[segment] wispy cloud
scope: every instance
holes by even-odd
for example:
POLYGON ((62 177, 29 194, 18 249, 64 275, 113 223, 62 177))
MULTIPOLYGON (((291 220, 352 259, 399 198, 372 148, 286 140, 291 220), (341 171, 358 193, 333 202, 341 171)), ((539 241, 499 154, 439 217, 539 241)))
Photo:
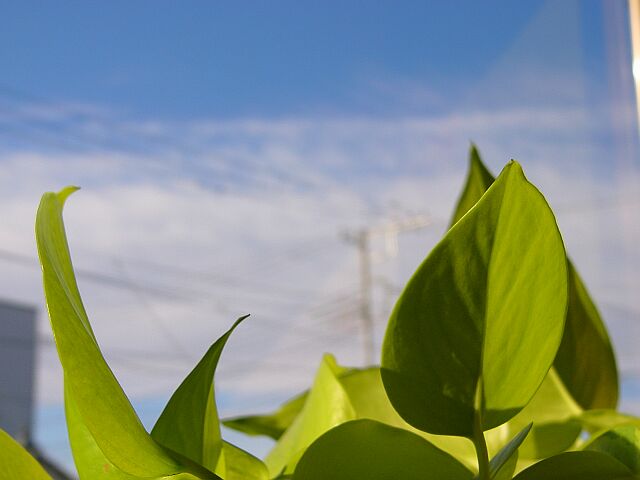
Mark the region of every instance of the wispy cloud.
MULTIPOLYGON (((1 248, 10 253, 34 258, 33 221, 40 193, 75 183, 84 187, 69 200, 66 221, 76 267, 86 272, 78 278, 97 336, 120 381, 132 398, 166 398, 210 343, 238 316, 249 312, 253 316, 235 333, 222 362, 218 386, 234 403, 222 405, 223 414, 264 407, 307 385, 322 352, 334 351, 343 363, 360 363, 362 357, 358 315, 358 268, 356 251, 339 237, 341 232, 419 213, 431 215, 433 226, 400 238, 400 255, 392 260, 381 255, 384 239, 376 240, 374 311, 379 342, 387 313, 399 288, 442 233, 464 176, 469 139, 476 140, 495 173, 511 156, 521 160, 528 174, 556 207, 567 244, 596 298, 632 309, 639 307, 634 295, 620 295, 639 280, 640 256, 634 247, 640 239, 636 216, 628 216, 638 202, 638 172, 627 170, 624 178, 614 176, 602 162, 610 148, 597 136, 601 120, 582 109, 540 107, 469 111, 437 115, 386 118, 346 117, 262 118, 186 121, 138 120, 99 112, 76 126, 73 107, 61 122, 83 148, 56 145, 40 126, 33 134, 32 143, 16 144, 8 142, 0 160, 1 248), (617 192, 623 183, 627 192, 622 199, 617 192)), ((3 263, 0 285, 4 296, 43 306, 37 264, 1 256, 3 263)), ((61 378, 43 309, 39 329, 42 340, 38 378, 38 402, 54 404, 61 401, 61 378)), ((636 353, 622 346, 623 366, 637 360, 636 353)))

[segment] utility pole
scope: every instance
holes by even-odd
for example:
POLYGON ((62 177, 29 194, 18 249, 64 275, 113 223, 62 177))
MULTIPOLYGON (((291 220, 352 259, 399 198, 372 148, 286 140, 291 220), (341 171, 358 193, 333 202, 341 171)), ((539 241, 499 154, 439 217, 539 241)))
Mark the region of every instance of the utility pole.
POLYGON ((383 235, 386 239, 388 248, 397 248, 397 234, 423 228, 430 224, 430 220, 424 214, 407 219, 390 222, 376 227, 364 228, 344 233, 343 238, 358 249, 360 268, 360 311, 363 346, 363 353, 365 364, 370 365, 375 362, 374 347, 374 321, 372 313, 372 270, 371 239, 376 236, 383 235))

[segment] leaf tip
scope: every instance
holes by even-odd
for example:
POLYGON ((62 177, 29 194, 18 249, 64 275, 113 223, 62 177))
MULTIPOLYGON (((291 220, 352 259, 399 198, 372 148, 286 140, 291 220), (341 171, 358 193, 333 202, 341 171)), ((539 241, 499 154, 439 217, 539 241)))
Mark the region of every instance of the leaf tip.
POLYGON ((69 196, 73 193, 81 189, 80 188, 79 186, 71 185, 62 189, 57 193, 57 197, 61 203, 65 204, 64 203, 69 196))

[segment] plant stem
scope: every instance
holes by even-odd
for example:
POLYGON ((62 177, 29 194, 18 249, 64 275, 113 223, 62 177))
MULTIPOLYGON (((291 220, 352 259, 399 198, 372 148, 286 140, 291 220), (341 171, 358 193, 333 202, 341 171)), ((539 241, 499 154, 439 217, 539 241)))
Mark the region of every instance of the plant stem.
POLYGON ((486 440, 483 431, 483 425, 482 416, 484 409, 484 385, 482 377, 480 377, 476 386, 474 419, 473 420, 473 436, 472 440, 474 444, 478 461, 478 465, 479 471, 477 480, 491 480, 490 473, 489 458, 486 440))
POLYGON ((478 480, 490 480, 489 456, 485 438, 483 433, 480 412, 476 412, 474 416, 474 435, 472 440, 474 444, 478 461, 479 472, 478 475, 478 480))

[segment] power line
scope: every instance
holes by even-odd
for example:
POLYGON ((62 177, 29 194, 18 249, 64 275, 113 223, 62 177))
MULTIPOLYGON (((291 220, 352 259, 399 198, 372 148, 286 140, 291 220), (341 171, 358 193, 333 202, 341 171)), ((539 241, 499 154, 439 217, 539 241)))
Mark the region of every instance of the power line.
MULTIPOLYGON (((163 289, 141 285, 123 279, 99 272, 82 268, 73 268, 76 275, 92 282, 99 283, 113 287, 127 290, 140 289, 150 294, 164 298, 169 298, 177 300, 187 300, 184 296, 176 294, 174 291, 170 291, 163 289)), ((33 268, 40 270, 38 260, 31 256, 11 251, 4 249, 0 249, 0 260, 33 268)))

